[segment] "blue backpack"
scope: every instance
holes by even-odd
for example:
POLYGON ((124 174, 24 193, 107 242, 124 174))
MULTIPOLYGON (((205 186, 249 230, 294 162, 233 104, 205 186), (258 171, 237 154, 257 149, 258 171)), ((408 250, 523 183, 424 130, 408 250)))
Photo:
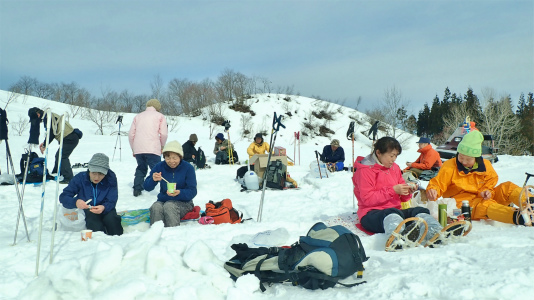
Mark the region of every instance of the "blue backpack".
POLYGON ((314 225, 305 236, 301 236, 299 240, 289 248, 281 247, 271 247, 249 248, 247 244, 234 244, 230 247, 236 251, 236 255, 224 264, 224 268, 231 274, 231 278, 235 280, 239 277, 246 274, 253 274, 260 279, 260 290, 265 291, 264 284, 291 282, 294 286, 298 285, 311 290, 333 287, 337 284, 350 287, 364 283, 366 281, 349 284, 340 283, 339 281, 356 273, 358 278, 362 278, 364 269, 363 262, 368 260, 359 237, 344 227, 339 225, 328 227, 320 221, 314 225))

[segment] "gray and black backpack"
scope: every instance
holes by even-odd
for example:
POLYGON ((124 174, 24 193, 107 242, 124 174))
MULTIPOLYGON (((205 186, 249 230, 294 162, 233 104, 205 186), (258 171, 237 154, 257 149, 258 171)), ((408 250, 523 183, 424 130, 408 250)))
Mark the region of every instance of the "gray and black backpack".
POLYGON ((357 273, 357 278, 362 278, 364 269, 363 262, 368 260, 359 237, 341 225, 327 227, 324 223, 320 222, 314 225, 305 236, 301 236, 298 242, 289 247, 269 247, 249 248, 247 244, 234 244, 230 247, 236 251, 236 255, 225 263, 224 267, 231 274, 231 278, 235 280, 239 277, 246 274, 253 274, 260 279, 260 290, 265 291, 264 284, 291 282, 294 286, 298 285, 311 290, 333 287, 337 284, 350 287, 365 283, 365 281, 347 284, 339 281, 357 273))
POLYGON ((285 186, 287 167, 280 159, 275 161, 271 161, 268 166, 266 172, 267 172, 266 177, 266 187, 277 189, 283 189, 285 186))

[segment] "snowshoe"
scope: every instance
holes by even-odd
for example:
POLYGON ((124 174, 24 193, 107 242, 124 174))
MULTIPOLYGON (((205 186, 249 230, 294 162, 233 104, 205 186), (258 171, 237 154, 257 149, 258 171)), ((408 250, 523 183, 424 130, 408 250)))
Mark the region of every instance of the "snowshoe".
POLYGON ((447 244, 452 241, 456 241, 469 233, 472 229, 472 225, 470 221, 455 221, 447 226, 437 233, 426 243, 425 247, 435 248, 438 245, 442 245, 447 244))
MULTIPOLYGON (((534 186, 530 185, 527 185, 523 187, 521 192, 519 196, 519 208, 520 214, 517 214, 517 218, 523 218, 525 226, 534 226, 534 186)), ((520 224, 518 219, 516 223, 520 224)))
POLYGON ((410 248, 419 246, 426 235, 428 230, 428 226, 425 220, 421 218, 415 217, 405 219, 405 220, 398 225, 389 238, 386 243, 385 250, 388 251, 401 251, 410 248), (403 225, 405 227, 403 231, 402 229, 403 225))

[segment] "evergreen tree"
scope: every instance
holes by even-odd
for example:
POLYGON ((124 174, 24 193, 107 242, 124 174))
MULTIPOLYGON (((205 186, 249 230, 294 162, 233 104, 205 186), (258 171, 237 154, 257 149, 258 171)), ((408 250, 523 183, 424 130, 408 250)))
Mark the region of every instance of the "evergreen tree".
POLYGON ((429 124, 429 136, 433 136, 440 133, 443 129, 443 121, 441 108, 440 101, 437 94, 433 100, 432 105, 430 109, 429 124))
POLYGON ((453 93, 451 97, 451 106, 454 105, 458 105, 462 104, 463 101, 462 98, 457 96, 456 93, 453 93))
POLYGON ((406 120, 405 125, 406 131, 412 134, 416 134, 417 132, 417 121, 416 117, 412 114, 406 120))
POLYGON ((517 116, 520 120, 521 128, 521 134, 527 141, 530 146, 528 150, 534 156, 534 96, 532 92, 528 94, 526 102, 523 94, 521 94, 518 105, 518 108, 516 112, 517 116))
POLYGON ((472 89, 469 86, 468 90, 464 96, 464 99, 466 103, 466 108, 469 115, 471 121, 476 121, 474 122, 478 123, 481 121, 481 117, 482 111, 478 97, 474 94, 472 89))
POLYGON ((428 136, 429 132, 429 128, 430 124, 429 120, 430 114, 430 110, 428 106, 425 102, 423 110, 420 111, 418 115, 417 124, 417 135, 420 136, 428 136))

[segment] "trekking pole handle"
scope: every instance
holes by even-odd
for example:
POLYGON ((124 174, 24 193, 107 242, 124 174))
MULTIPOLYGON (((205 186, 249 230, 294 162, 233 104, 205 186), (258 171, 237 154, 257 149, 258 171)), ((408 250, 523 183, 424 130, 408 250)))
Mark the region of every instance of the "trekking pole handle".
POLYGON ((534 176, 534 174, 531 174, 527 172, 525 172, 526 176, 527 176, 524 184, 525 187, 527 183, 530 178, 530 177, 534 176))
POLYGON ((281 127, 286 128, 281 122, 283 115, 280 115, 277 119, 277 115, 275 111, 274 113, 273 122, 273 131, 279 131, 280 126, 283 126, 281 127))

